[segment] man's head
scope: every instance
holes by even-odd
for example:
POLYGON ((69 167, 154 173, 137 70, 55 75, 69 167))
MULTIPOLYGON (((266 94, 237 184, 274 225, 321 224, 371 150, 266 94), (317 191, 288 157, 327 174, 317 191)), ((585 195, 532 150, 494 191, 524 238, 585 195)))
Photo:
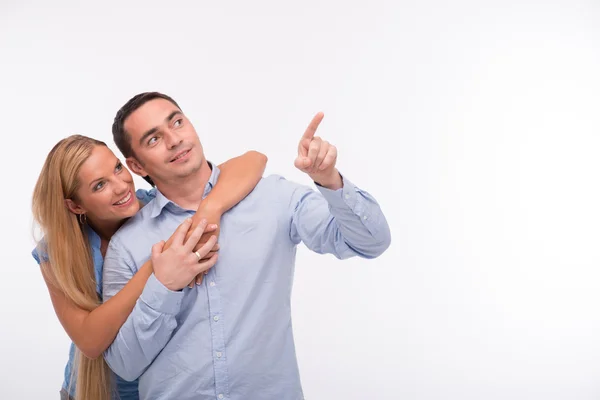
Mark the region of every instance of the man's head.
POLYGON ((143 177, 148 177, 158 184, 166 182, 175 182, 192 174, 200 169, 204 160, 203 149, 196 132, 190 121, 186 118, 178 104, 169 96, 156 92, 145 92, 137 95, 130 99, 116 114, 112 129, 114 141, 126 159, 127 164, 133 172, 143 177))

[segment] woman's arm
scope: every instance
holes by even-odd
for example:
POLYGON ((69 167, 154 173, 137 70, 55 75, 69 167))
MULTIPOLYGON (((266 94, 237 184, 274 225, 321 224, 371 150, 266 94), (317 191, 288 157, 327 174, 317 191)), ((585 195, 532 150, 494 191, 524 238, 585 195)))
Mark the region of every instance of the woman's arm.
MULTIPOLYGON (((217 210, 222 214, 230 209, 244 199, 256 186, 262 177, 267 164, 267 156, 257 151, 249 151, 244 154, 219 165, 220 172, 219 179, 213 190, 207 196, 203 201, 199 208, 198 213, 203 214, 207 214, 206 210, 217 210)), ((218 220, 213 223, 217 224, 218 220)))
MULTIPOLYGON (((112 342, 123 324, 133 309, 138 298, 141 294, 148 278, 152 273, 152 266, 149 260, 138 271, 123 289, 105 303, 90 312, 80 308, 66 297, 61 291, 50 284, 45 271, 51 271, 51 265, 43 265, 42 272, 44 276, 56 314, 68 335, 83 354, 90 358, 96 358, 102 355, 112 342)), ((217 184, 201 204, 197 213, 193 218, 194 224, 189 230, 190 234, 203 217, 208 220, 209 224, 218 223, 222 214, 238 203, 252 191, 261 178, 266 166, 267 158, 259 152, 250 151, 241 156, 232 159, 220 166, 221 174, 217 184)), ((216 225, 212 230, 208 228, 200 242, 206 242, 210 236, 215 234, 216 225)), ((170 247, 171 239, 165 244, 163 251, 170 247)))
MULTIPOLYGON (((47 262, 42 264, 42 273, 50 294, 52 303, 58 318, 68 335, 85 356, 92 359, 101 356, 113 341, 120 328, 125 322, 132 311, 148 280, 153 271, 151 260, 143 264, 139 270, 117 294, 91 311, 81 308, 70 300, 63 292, 52 284, 47 274, 52 272, 52 266, 47 262)), ((163 248, 163 252, 169 248, 173 237, 171 236, 163 248)), ((206 231, 215 230, 216 226, 207 226, 206 231)), ((183 229, 181 224, 179 229, 183 229)))
POLYGON ((47 275, 53 269, 49 262, 42 266, 42 271, 56 315, 68 335, 85 356, 92 359, 102 356, 103 351, 108 347, 131 312, 147 281, 152 272, 151 262, 147 261, 119 293, 105 303, 90 311, 81 308, 67 298, 61 290, 52 285, 47 275))
MULTIPOLYGON (((268 160, 266 155, 256 151, 249 151, 244 154, 219 165, 220 173, 217 183, 211 191, 203 200, 193 218, 193 224, 186 237, 186 241, 194 228, 203 218, 207 219, 208 223, 217 225, 216 230, 204 233, 194 250, 194 252, 207 242, 212 235, 218 236, 220 231, 219 223, 222 215, 246 197, 256 186, 262 177, 268 160)), ((213 250, 205 258, 211 257, 219 248, 218 243, 213 250)), ((203 274, 196 276, 196 283, 201 285, 203 274)), ((188 286, 193 287, 193 280, 188 286)))
POLYGON ((207 219, 208 223, 218 225, 215 231, 206 232, 199 241, 194 250, 198 250, 213 235, 219 236, 219 223, 222 215, 245 198, 256 186, 262 177, 266 167, 267 159, 266 155, 256 151, 248 151, 242 155, 229 160, 224 163, 219 165, 220 173, 217 183, 208 195, 202 201, 196 213, 192 218, 193 223, 186 237, 188 238, 195 227, 203 218, 207 219))

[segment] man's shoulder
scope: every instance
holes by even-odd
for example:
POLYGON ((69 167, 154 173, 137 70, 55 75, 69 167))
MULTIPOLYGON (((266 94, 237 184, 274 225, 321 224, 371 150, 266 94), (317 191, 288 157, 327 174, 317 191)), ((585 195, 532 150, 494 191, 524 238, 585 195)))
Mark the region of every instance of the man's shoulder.
POLYGON ((308 185, 304 185, 288 179, 282 175, 278 174, 271 174, 261 179, 254 190, 247 198, 248 201, 253 201, 258 202, 262 205, 273 206, 279 204, 287 208, 291 205, 295 204, 301 198, 308 194, 314 194, 316 191, 308 185))
POLYGON ((267 197, 273 199, 285 197, 289 196, 290 193, 293 192, 294 188, 301 185, 287 179, 283 175, 277 174, 272 174, 261 178, 261 179, 248 197, 249 200, 253 198, 259 197, 264 200, 267 197))
POLYGON ((309 186, 298 183, 294 181, 288 179, 282 175, 278 174, 272 174, 265 177, 263 177, 257 186, 267 190, 272 190, 284 193, 292 191, 292 192, 298 189, 307 190, 312 190, 309 186))
POLYGON ((274 188, 278 185, 283 181, 286 181, 286 178, 284 176, 277 174, 271 174, 261 178, 261 179, 257 185, 256 189, 265 189, 274 188))

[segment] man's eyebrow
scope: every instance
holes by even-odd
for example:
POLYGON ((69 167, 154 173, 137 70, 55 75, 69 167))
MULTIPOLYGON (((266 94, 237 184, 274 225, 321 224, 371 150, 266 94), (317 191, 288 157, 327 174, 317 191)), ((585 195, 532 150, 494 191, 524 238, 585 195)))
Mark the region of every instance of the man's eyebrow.
POLYGON ((154 134, 158 131, 158 127, 154 127, 149 130, 142 135, 139 141, 139 144, 142 145, 146 139, 148 137, 154 134))
MULTIPOLYGON (((147 131, 143 134, 139 141, 140 145, 143 145, 145 139, 154 134, 158 131, 159 127, 153 127, 147 131)), ((180 110, 176 110, 172 112, 165 118, 165 122, 169 122, 172 118, 179 114, 183 115, 181 111, 180 110)))
POLYGON ((181 111, 180 110, 176 110, 169 114, 169 115, 166 119, 165 117, 165 122, 169 122, 172 118, 178 114, 179 114, 183 115, 181 111))

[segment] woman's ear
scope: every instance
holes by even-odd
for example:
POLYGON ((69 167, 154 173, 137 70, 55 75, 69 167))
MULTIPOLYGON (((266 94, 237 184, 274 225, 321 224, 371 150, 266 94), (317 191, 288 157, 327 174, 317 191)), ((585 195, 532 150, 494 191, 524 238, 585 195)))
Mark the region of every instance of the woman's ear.
POLYGON ((137 175, 143 177, 148 176, 148 174, 143 167, 139 161, 132 157, 128 157, 127 159, 126 157, 126 163, 130 170, 136 174, 137 175))
POLYGON ((85 214, 86 210, 70 199, 66 199, 65 201, 65 205, 69 211, 77 215, 84 214, 85 214))

